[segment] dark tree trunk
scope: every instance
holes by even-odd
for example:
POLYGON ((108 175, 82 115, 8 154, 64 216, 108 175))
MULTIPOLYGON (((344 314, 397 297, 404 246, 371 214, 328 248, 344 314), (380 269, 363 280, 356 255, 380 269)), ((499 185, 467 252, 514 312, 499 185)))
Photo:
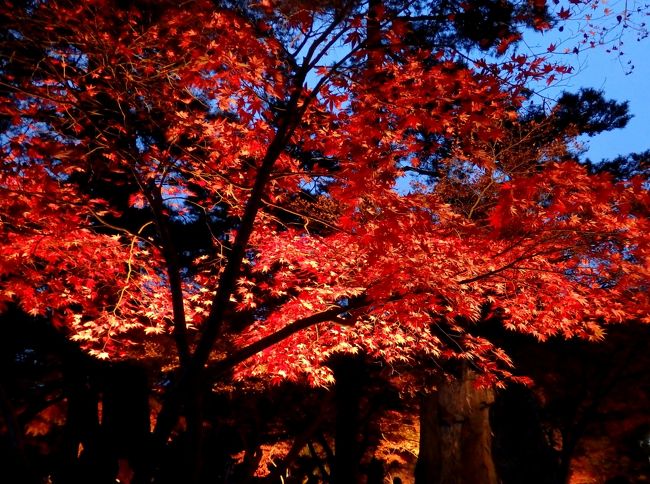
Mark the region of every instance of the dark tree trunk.
POLYGON ((335 388, 336 421, 335 428, 335 445, 334 466, 332 476, 332 482, 336 484, 355 484, 359 482, 359 462, 361 455, 358 438, 359 426, 359 411, 363 373, 362 361, 357 357, 346 355, 338 358, 332 365, 336 381, 335 388))
POLYGON ((103 388, 103 409, 102 428, 106 451, 115 461, 116 466, 118 459, 127 462, 133 471, 139 470, 145 464, 145 457, 142 452, 148 448, 148 442, 150 431, 149 385, 145 369, 136 364, 127 362, 113 363, 106 371, 103 388))
POLYGON ((560 467, 560 455, 552 446, 543 424, 540 405, 531 389, 518 385, 514 385, 498 393, 491 411, 491 421, 495 436, 493 449, 500 479, 503 484, 557 484, 566 481, 562 477, 562 471, 560 467))
POLYGON ((489 419, 489 405, 493 402, 494 396, 491 390, 475 388, 472 373, 465 371, 462 378, 458 380, 441 382, 436 392, 423 396, 420 413, 420 451, 416 468, 416 484, 497 484, 497 478, 491 451, 491 431, 489 419))
POLYGON ((89 482, 109 482, 112 473, 106 469, 104 458, 104 449, 100 448, 101 436, 98 414, 98 408, 99 397, 91 382, 92 366, 86 358, 81 355, 71 351, 63 356, 64 360, 64 374, 63 389, 67 402, 67 415, 64 430, 64 439, 58 459, 59 471, 55 473, 55 482, 63 484, 89 482))
POLYGON ((149 413, 149 388, 145 370, 131 363, 114 363, 102 369, 94 369, 88 365, 82 365, 75 359, 71 359, 66 366, 66 395, 68 399, 68 414, 66 424, 66 441, 62 456, 62 472, 56 481, 64 484, 77 483, 114 484, 121 467, 126 470, 137 470, 145 460, 142 451, 146 449, 150 426, 149 413))
POLYGON ((185 447, 185 456, 186 468, 189 469, 188 474, 184 477, 188 484, 192 484, 200 482, 204 469, 204 438, 205 438, 203 425, 204 419, 204 394, 207 392, 198 381, 196 388, 191 388, 187 395, 185 410, 187 425, 187 444, 185 447))

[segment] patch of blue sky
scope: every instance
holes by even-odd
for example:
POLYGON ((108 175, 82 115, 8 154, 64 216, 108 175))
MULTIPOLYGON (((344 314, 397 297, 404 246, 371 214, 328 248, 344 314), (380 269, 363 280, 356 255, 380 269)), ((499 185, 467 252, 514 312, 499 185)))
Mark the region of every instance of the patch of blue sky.
MULTIPOLYGON (((546 32, 526 32, 523 42, 519 47, 524 53, 546 54, 550 45, 554 46, 553 58, 573 67, 573 72, 550 86, 541 83, 534 88, 541 99, 552 103, 563 91, 576 92, 581 88, 594 88, 603 91, 606 98, 621 102, 628 101, 632 119, 625 128, 602 133, 590 138, 586 136, 579 138, 585 149, 583 158, 599 161, 634 152, 642 152, 650 149, 650 59, 647 52, 650 47, 650 41, 647 37, 647 28, 643 24, 648 15, 635 11, 644 5, 636 0, 610 0, 602 5, 610 10, 610 14, 593 20, 596 25, 610 26, 601 33, 593 37, 594 47, 590 45, 591 38, 583 45, 585 21, 569 20, 546 32)), ((577 16, 576 6, 562 0, 562 5, 577 16)))

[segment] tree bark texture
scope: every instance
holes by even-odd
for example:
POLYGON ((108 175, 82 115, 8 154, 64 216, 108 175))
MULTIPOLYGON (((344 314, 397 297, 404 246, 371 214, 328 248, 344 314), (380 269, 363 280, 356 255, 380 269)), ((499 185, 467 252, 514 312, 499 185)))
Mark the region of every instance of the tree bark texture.
POLYGON ((489 406, 494 400, 493 390, 476 388, 472 372, 464 371, 461 379, 441 382, 436 391, 422 397, 420 413, 420 448, 416 472, 416 484, 497 484, 497 477, 491 451, 491 430, 489 418, 489 406))

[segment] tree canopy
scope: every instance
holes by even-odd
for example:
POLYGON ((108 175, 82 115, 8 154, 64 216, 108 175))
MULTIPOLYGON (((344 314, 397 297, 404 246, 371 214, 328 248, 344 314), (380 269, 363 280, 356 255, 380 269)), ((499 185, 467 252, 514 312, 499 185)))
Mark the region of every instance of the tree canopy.
POLYGON ((577 134, 592 134, 626 124, 627 108, 588 90, 562 96, 553 108, 526 108, 532 83, 570 72, 550 57, 524 55, 514 49, 524 27, 547 29, 556 18, 543 2, 421 2, 382 1, 286 2, 126 2, 99 0, 79 2, 58 1, 5 3, 1 12, 0 115, 3 163, 0 178, 0 308, 17 305, 29 315, 47 318, 60 332, 99 359, 148 361, 172 378, 156 427, 157 442, 164 444, 199 377, 273 383, 289 380, 322 387, 334 382, 330 361, 337 354, 359 354, 392 367, 440 371, 446 361, 468 361, 486 383, 500 383, 512 376, 508 354, 481 332, 486 321, 544 340, 556 336, 601 340, 606 324, 648 320, 648 184, 642 175, 579 164, 570 143, 577 134))

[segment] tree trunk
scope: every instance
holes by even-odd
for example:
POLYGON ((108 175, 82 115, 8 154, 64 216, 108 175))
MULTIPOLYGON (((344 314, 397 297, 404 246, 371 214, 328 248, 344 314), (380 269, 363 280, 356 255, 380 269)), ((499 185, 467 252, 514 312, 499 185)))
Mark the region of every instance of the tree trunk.
POLYGON ((99 397, 91 382, 91 375, 94 369, 87 359, 79 354, 72 352, 64 354, 64 375, 63 388, 65 397, 67 401, 67 415, 63 435, 63 442, 57 460, 60 468, 55 472, 54 482, 63 484, 89 482, 109 482, 112 476, 110 469, 106 469, 104 458, 104 452, 100 445, 101 435, 98 413, 98 407, 99 397))
POLYGON ((359 423, 359 410, 363 371, 361 359, 353 356, 346 355, 339 358, 332 365, 336 381, 335 386, 336 421, 335 428, 335 447, 334 466, 332 475, 334 484, 355 484, 359 482, 359 468, 360 452, 358 439, 359 423))
POLYGON ((441 382, 436 392, 423 396, 420 411, 420 451, 416 468, 416 484, 497 484, 497 478, 491 451, 491 431, 489 419, 489 406, 495 398, 491 389, 479 389, 474 386, 474 378, 470 371, 463 371, 462 379, 441 382))
POLYGON ((494 404, 491 409, 491 421, 494 434, 493 450, 500 480, 504 484, 557 484, 566 481, 561 477, 560 455, 552 446, 541 416, 541 407, 532 390, 521 385, 512 385, 498 393, 494 404))
POLYGON ((145 369, 138 365, 128 362, 117 362, 105 370, 103 386, 103 408, 102 427, 105 448, 117 465, 118 459, 129 466, 132 471, 138 471, 145 463, 147 457, 143 453, 147 450, 150 431, 149 385, 145 369))

